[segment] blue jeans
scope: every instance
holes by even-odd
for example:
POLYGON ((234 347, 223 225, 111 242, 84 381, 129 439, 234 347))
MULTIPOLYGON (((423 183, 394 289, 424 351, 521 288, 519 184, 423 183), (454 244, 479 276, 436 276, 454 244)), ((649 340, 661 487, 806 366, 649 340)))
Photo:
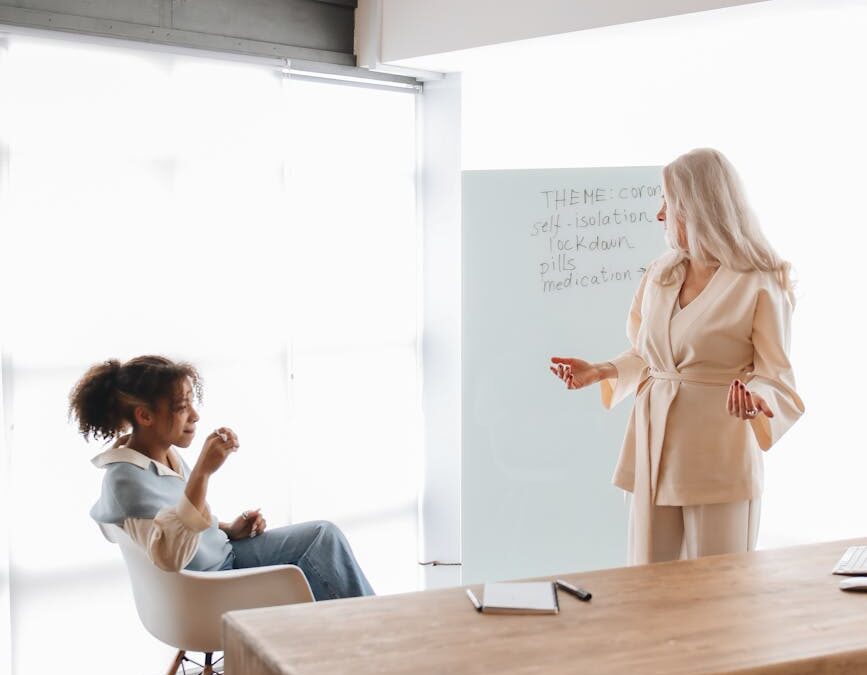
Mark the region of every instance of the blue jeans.
POLYGON ((316 600, 324 600, 375 594, 354 556, 346 538, 337 526, 327 521, 311 521, 267 530, 256 537, 231 541, 234 555, 231 563, 233 568, 245 568, 279 564, 296 564, 304 572, 316 600))

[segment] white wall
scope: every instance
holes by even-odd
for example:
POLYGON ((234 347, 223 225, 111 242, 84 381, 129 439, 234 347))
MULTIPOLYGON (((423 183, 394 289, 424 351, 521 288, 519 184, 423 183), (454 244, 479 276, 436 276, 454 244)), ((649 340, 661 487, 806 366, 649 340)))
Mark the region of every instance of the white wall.
POLYGON ((799 278, 792 350, 799 385, 808 413, 766 457, 766 484, 760 545, 766 547, 863 535, 867 527, 862 501, 867 462, 860 422, 867 365, 859 356, 863 349, 863 261, 867 238, 862 203, 865 182, 867 95, 863 86, 863 65, 867 60, 867 3, 841 0, 775 1, 751 6, 592 31, 478 51, 462 75, 463 169, 647 165, 664 163, 695 146, 716 146, 738 166, 769 239, 794 264, 799 278))
POLYGON ((360 66, 370 66, 367 43, 379 41, 381 48, 378 60, 382 63, 432 70, 446 70, 437 56, 442 53, 513 41, 565 33, 599 27, 750 3, 760 0, 656 0, 650 3, 643 0, 533 0, 437 0, 359 0, 359 18, 381 13, 381 34, 364 19, 357 24, 357 52, 360 66))
MULTIPOLYGON (((421 506, 420 561, 461 562, 461 354, 461 202, 460 75, 452 75, 442 80, 425 84, 421 130, 422 140, 423 270, 424 280, 422 361, 424 370, 423 386, 425 469, 421 506)), ((431 588, 460 584, 460 566, 424 566, 424 587, 431 588)))

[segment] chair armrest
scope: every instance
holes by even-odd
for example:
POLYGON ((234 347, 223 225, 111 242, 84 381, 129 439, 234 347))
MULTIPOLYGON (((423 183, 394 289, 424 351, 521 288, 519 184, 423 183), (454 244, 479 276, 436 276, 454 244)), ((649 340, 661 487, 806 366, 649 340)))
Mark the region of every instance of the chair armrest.
POLYGON ((274 565, 268 566, 211 572, 199 572, 183 571, 178 573, 180 584, 184 589, 184 593, 196 598, 197 603, 206 602, 215 608, 220 607, 219 614, 236 609, 254 608, 313 601, 313 596, 303 571, 295 565, 274 565))
POLYGON ((186 577, 208 580, 217 580, 252 577, 272 571, 286 569, 295 567, 294 565, 273 565, 206 572, 186 570, 182 570, 178 573, 186 577))

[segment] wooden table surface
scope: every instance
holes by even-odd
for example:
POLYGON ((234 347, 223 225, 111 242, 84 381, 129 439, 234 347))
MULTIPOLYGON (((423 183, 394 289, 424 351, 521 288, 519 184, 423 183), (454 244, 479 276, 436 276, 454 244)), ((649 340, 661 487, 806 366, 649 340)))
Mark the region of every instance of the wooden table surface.
MULTIPOLYGON (((559 575, 592 591, 594 599, 586 604, 560 591, 560 615, 481 615, 473 609, 462 587, 382 597, 362 598, 233 612, 224 616, 225 671, 231 675, 303 675, 391 673, 572 673, 653 675, 660 673, 771 673, 782 675, 809 673, 867 673, 867 593, 841 592, 837 586, 842 577, 829 573, 848 545, 867 544, 867 538, 627 568, 559 575)), ((472 587, 481 599, 481 586, 472 587)))

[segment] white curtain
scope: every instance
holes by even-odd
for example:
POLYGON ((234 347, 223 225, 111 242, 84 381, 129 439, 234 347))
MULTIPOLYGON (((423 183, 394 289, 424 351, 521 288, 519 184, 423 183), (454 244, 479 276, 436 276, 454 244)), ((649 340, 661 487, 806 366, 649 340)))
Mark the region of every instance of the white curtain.
MULTIPOLYGON (((13 673, 27 675, 47 669, 47 650, 67 664, 106 674, 134 657, 137 672, 159 672, 172 651, 149 637, 138 622, 118 551, 101 538, 87 511, 98 495, 101 475, 87 460, 101 449, 80 439, 66 417, 66 396, 77 378, 94 362, 155 352, 195 362, 206 380, 201 430, 225 424, 238 430, 242 446, 210 484, 209 503, 224 521, 247 508, 262 507, 271 527, 314 518, 329 518, 343 527, 377 592, 415 590, 419 419, 416 348, 418 278, 415 206, 415 101, 413 95, 288 80, 272 67, 124 45, 10 35, 0 59, 0 207, 7 426, 10 582, 0 573, 10 603, 13 673)), ((191 465, 201 445, 201 437, 184 455, 191 465)))

